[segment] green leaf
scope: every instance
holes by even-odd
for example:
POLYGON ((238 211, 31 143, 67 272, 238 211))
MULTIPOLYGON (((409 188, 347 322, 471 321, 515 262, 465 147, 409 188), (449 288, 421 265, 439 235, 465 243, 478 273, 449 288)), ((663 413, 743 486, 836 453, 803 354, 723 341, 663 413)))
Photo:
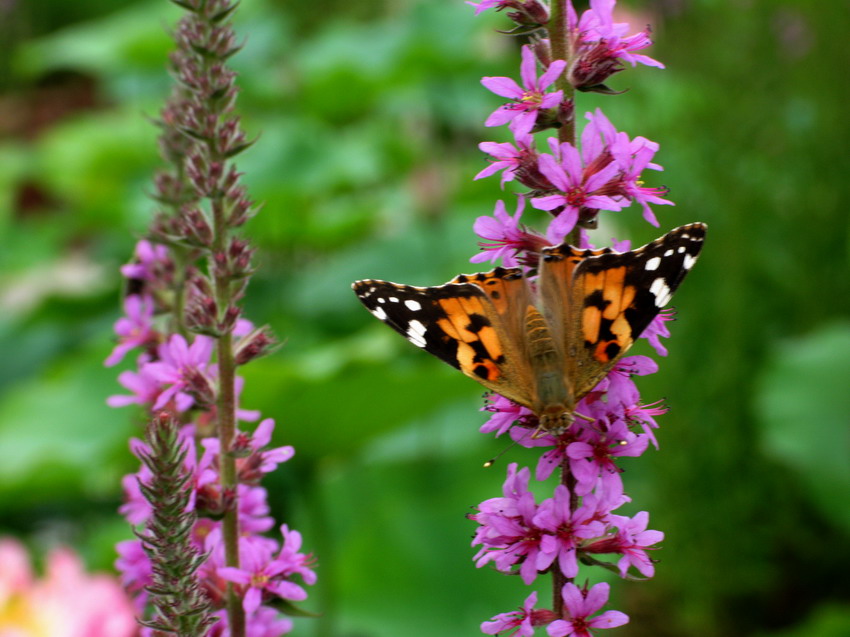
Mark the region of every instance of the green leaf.
POLYGON ((828 518, 850 530, 850 509, 842 504, 850 501, 850 463, 847 458, 850 447, 850 429, 847 425, 850 412, 850 393, 846 390, 850 375, 850 324, 840 323, 824 327, 809 335, 780 345, 763 372, 756 397, 756 403, 765 451, 796 471, 815 503, 828 518))

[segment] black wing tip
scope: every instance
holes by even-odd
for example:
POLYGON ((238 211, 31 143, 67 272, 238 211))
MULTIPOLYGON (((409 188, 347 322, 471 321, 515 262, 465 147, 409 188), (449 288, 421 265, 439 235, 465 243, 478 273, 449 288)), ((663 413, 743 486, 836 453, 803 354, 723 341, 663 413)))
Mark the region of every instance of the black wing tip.
POLYGON ((691 239, 700 240, 704 240, 707 230, 707 224, 703 222, 694 222, 676 228, 670 231, 665 237, 673 236, 676 237, 685 235, 689 235, 691 239))

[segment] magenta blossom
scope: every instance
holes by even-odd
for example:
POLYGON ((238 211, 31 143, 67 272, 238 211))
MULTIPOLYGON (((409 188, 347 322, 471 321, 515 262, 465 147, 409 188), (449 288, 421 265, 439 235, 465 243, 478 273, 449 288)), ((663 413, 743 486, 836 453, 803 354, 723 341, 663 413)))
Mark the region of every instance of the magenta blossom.
POLYGON ((274 596, 293 601, 300 601, 306 598, 306 593, 302 587, 286 579, 284 573, 290 566, 289 561, 275 558, 271 549, 272 545, 267 539, 255 536, 241 536, 240 541, 240 567, 218 567, 217 572, 220 577, 241 586, 243 594, 243 606, 246 613, 252 613, 261 605, 264 595, 274 596))
POLYGON ((583 541, 602 536, 605 531, 605 525, 594 518, 597 512, 596 500, 591 496, 586 496, 579 508, 574 511, 570 511, 570 493, 566 485, 560 484, 556 487, 554 497, 541 503, 533 520, 534 525, 544 532, 540 544, 540 551, 536 565, 538 570, 546 570, 554 561, 558 560, 558 567, 566 578, 574 578, 578 573, 577 550, 583 541))
POLYGON ((173 334, 167 342, 160 345, 158 349, 158 360, 144 365, 144 369, 152 374, 165 388, 152 406, 154 410, 160 409, 167 404, 169 400, 179 395, 187 395, 183 390, 197 387, 200 382, 207 385, 204 374, 209 366, 215 341, 208 336, 196 335, 190 346, 182 335, 173 334))
POLYGON ((653 319, 640 335, 641 338, 646 338, 650 344, 660 356, 667 356, 668 351, 660 340, 660 337, 669 338, 671 335, 666 323, 675 319, 675 310, 671 308, 662 311, 653 319))
POLYGON ((554 621, 546 629, 550 637, 592 637, 591 629, 601 629, 614 628, 625 624, 630 619, 624 613, 617 611, 607 611, 594 617, 589 617, 604 606, 609 597, 610 587, 607 583, 599 583, 593 586, 590 590, 580 589, 573 583, 566 583, 562 590, 562 597, 564 601, 566 618, 554 621))
POLYGON ((521 577, 526 584, 532 584, 538 573, 537 563, 539 559, 541 538, 539 530, 533 525, 533 519, 537 510, 533 495, 527 490, 530 473, 527 467, 517 472, 517 463, 511 463, 508 468, 508 476, 503 487, 504 497, 487 499, 478 506, 479 512, 468 517, 479 523, 472 545, 483 545, 474 558, 479 568, 492 561, 497 569, 503 572, 512 572, 512 566, 521 561, 519 572, 521 577))
POLYGON ((477 218, 473 227, 476 234, 484 240, 478 243, 482 251, 470 258, 470 262, 477 263, 489 260, 494 262, 500 259, 504 267, 515 267, 521 265, 516 256, 518 254, 535 253, 548 244, 544 237, 528 229, 519 222, 525 206, 525 197, 518 197, 516 212, 512 215, 507 214, 504 202, 500 200, 496 203, 493 216, 482 216, 477 218))
POLYGON ((482 433, 496 432, 497 437, 505 433, 516 422, 530 422, 537 419, 531 410, 508 399, 498 394, 492 394, 488 396, 486 404, 482 407, 482 411, 492 412, 492 416, 478 429, 482 433))
POLYGON ((539 158, 539 170, 561 193, 534 198, 530 201, 536 209, 557 212, 547 231, 547 238, 554 244, 561 243, 566 235, 574 228, 579 219, 581 209, 620 211, 624 205, 605 193, 604 188, 620 171, 618 166, 613 160, 602 166, 596 164, 586 169, 578 150, 569 143, 562 143, 557 149, 560 161, 554 155, 541 154, 539 158))
POLYGON ((645 510, 636 514, 632 519, 624 518, 621 523, 617 538, 621 544, 617 552, 622 552, 623 556, 618 563, 621 575, 625 576, 629 566, 634 566, 644 577, 652 577, 654 573, 654 566, 652 560, 647 556, 646 549, 664 540, 664 533, 656 530, 646 530, 648 523, 649 515, 645 510))
POLYGON ((534 147, 533 137, 529 134, 519 135, 516 139, 516 146, 510 143, 483 142, 479 144, 479 149, 492 157, 493 161, 475 176, 475 180, 483 178, 502 170, 501 185, 503 189, 506 183, 513 180, 516 176, 518 170, 525 164, 537 164, 537 153, 534 147))
POLYGON ((616 0, 590 0, 591 7, 578 18, 572 4, 568 0, 568 27, 573 49, 576 53, 567 72, 571 84, 581 90, 606 90, 603 84, 609 76, 623 70, 625 61, 633 66, 639 63, 664 69, 663 64, 647 56, 635 52, 649 47, 652 43, 648 30, 626 37, 629 27, 628 23, 614 23, 612 14, 616 0))
POLYGON ((564 93, 560 90, 550 93, 544 92, 564 70, 566 63, 562 60, 551 61, 548 68, 540 78, 537 77, 537 59, 530 46, 524 45, 522 49, 521 75, 523 86, 519 86, 513 79, 505 77, 484 77, 481 81, 484 86, 496 94, 513 100, 494 111, 485 122, 485 126, 496 126, 512 122, 511 128, 517 138, 521 138, 531 132, 534 127, 539 109, 549 109, 559 105, 564 93))
POLYGON ((545 609, 535 610, 534 606, 537 602, 537 592, 532 592, 526 599, 521 608, 515 611, 496 615, 492 619, 481 624, 481 629, 484 634, 495 635, 504 633, 504 637, 531 637, 534 633, 534 627, 547 624, 555 618, 554 612, 545 609))
POLYGON ((668 410, 660 400, 656 402, 647 404, 638 404, 626 408, 624 415, 627 421, 633 424, 640 425, 654 447, 658 450, 659 446, 652 429, 659 428, 654 416, 666 414, 668 410))
POLYGON ((618 553, 623 554, 617 565, 620 571, 621 576, 625 577, 630 566, 634 566, 644 577, 652 577, 654 573, 654 564, 647 554, 647 550, 652 550, 654 545, 664 540, 663 532, 646 529, 650 515, 643 510, 631 518, 612 514, 608 516, 608 523, 618 528, 616 535, 606 537, 592 543, 585 547, 586 552, 598 554, 618 553))
POLYGON ((121 274, 129 279, 136 279, 151 282, 161 282, 163 272, 169 270, 172 266, 168 250, 164 245, 152 243, 143 239, 136 244, 134 261, 120 267, 121 274))
POLYGON ((638 63, 657 68, 665 68, 662 63, 647 56, 633 53, 653 45, 647 30, 629 36, 625 36, 631 26, 627 23, 613 23, 613 10, 617 0, 590 0, 590 9, 587 13, 591 14, 586 24, 587 28, 582 35, 583 44, 593 42, 597 37, 605 43, 611 57, 623 59, 634 67, 638 63))
POLYGON ((675 205, 662 197, 668 191, 664 188, 643 187, 642 174, 646 168, 658 171, 664 170, 661 166, 651 161, 659 147, 657 143, 640 136, 631 140, 626 133, 618 131, 598 107, 594 112, 585 114, 589 122, 582 135, 582 155, 586 165, 591 164, 591 158, 604 155, 613 158, 620 170, 618 176, 606 187, 610 194, 625 207, 632 201, 637 202, 643 209, 644 220, 657 227, 659 224, 649 204, 664 205, 675 205))
POLYGON ((573 442, 567 448, 566 453, 570 460, 570 468, 577 481, 576 488, 577 495, 583 496, 596 489, 596 493, 601 497, 614 501, 623 496, 623 486, 619 468, 615 461, 619 457, 638 457, 646 450, 649 440, 647 436, 638 435, 628 430, 624 420, 617 420, 607 426, 605 432, 599 432, 589 428, 585 429, 584 440, 573 442))
POLYGON ((126 316, 118 319, 114 326, 114 331, 119 338, 119 342, 104 363, 108 367, 113 366, 120 362, 129 351, 138 347, 144 347, 156 343, 158 339, 158 334, 153 328, 152 322, 154 311, 154 304, 152 298, 146 295, 139 295, 131 294, 124 299, 124 308, 126 316))

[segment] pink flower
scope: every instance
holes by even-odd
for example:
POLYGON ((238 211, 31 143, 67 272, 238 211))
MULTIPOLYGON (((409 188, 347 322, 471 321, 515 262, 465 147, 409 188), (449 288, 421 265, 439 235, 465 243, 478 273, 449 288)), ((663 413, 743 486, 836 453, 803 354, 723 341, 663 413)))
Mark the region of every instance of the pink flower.
POLYGON ((516 463, 511 463, 508 468, 508 476, 503 487, 504 497, 487 499, 478 506, 479 512, 468 517, 479 523, 472 545, 483 545, 474 558, 479 568, 492 561, 497 569, 503 572, 511 572, 514 564, 521 562, 519 572, 522 579, 527 585, 532 583, 538 574, 537 566, 541 539, 540 532, 532 522, 537 509, 533 495, 527 490, 530 473, 527 467, 518 472, 516 463))
POLYGON ((475 180, 483 178, 502 170, 501 185, 503 189, 506 183, 513 180, 516 176, 518 171, 524 166, 537 163, 537 153, 534 147, 533 137, 529 134, 517 136, 516 146, 510 143, 483 142, 479 144, 479 149, 492 157, 493 161, 475 176, 475 180))
POLYGON ((640 400, 640 395, 632 378, 635 375, 642 376, 658 372, 658 364, 649 357, 638 355, 621 358, 606 377, 607 384, 606 393, 606 401, 616 413, 627 407, 634 405, 640 400))
POLYGON ((44 577, 37 579, 33 577, 24 547, 13 539, 0 540, 0 555, 3 567, 0 571, 0 630, 3 635, 49 635, 53 637, 132 637, 137 631, 133 608, 114 577, 102 574, 92 575, 86 573, 80 560, 69 548, 56 549, 47 554, 44 577))
POLYGON ((667 356, 668 351, 659 339, 662 337, 669 338, 671 334, 666 324, 669 321, 675 320, 675 309, 669 308, 660 312, 643 331, 639 337, 646 338, 660 356, 667 356))
POLYGON ((592 637, 591 629, 604 629, 618 627, 628 622, 628 616, 618 611, 607 611, 595 617, 589 617, 607 603, 610 587, 607 583, 599 583, 593 586, 590 590, 580 589, 573 583, 566 583, 561 591, 565 606, 565 619, 560 619, 553 622, 547 627, 547 633, 552 637, 592 637))
POLYGON ((162 408, 173 398, 178 398, 178 404, 194 404, 194 398, 182 390, 189 388, 196 389, 199 384, 204 384, 205 374, 210 364, 214 343, 211 337, 196 334, 190 346, 182 335, 173 334, 168 341, 158 347, 158 360, 144 365, 142 369, 153 376, 165 388, 154 403, 152 409, 157 410, 162 408))
POLYGON ((118 319, 114 326, 114 331, 119 338, 119 342, 104 363, 105 366, 112 366, 120 362, 127 353, 134 348, 147 346, 156 343, 158 339, 158 334, 153 328, 152 321, 154 310, 152 297, 132 294, 126 297, 124 301, 124 309, 126 316, 118 319))
POLYGON ((662 63, 647 56, 633 53, 635 51, 641 50, 652 45, 652 41, 647 30, 629 36, 625 35, 631 26, 627 23, 613 23, 613 10, 617 0, 590 0, 591 11, 594 19, 592 29, 585 32, 582 38, 585 44, 592 41, 597 37, 604 42, 610 56, 620 58, 634 66, 639 63, 656 68, 665 68, 662 63))
POLYGON ((295 601, 306 599, 306 592, 300 586, 279 577, 284 565, 274 559, 267 542, 259 542, 255 536, 242 536, 240 540, 240 567, 219 567, 217 571, 219 576, 226 580, 241 585, 243 596, 243 606, 246 613, 252 613, 261 605, 264 593, 295 601))
POLYGON ((484 77, 481 81, 484 86, 496 94, 514 101, 503 105, 491 114, 485 122, 485 126, 498 126, 512 121, 512 130, 518 139, 531 132, 534 127, 539 110, 552 108, 559 104, 564 94, 560 90, 548 94, 544 92, 564 70, 566 63, 562 60, 553 61, 541 77, 537 78, 537 59, 530 46, 524 45, 522 49, 521 75, 523 86, 519 86, 513 79, 505 77, 484 77))
POLYGON ((624 61, 634 66, 639 63, 664 69, 663 64, 647 56, 634 53, 650 46, 652 42, 647 31, 628 36, 629 25, 625 23, 614 23, 612 14, 615 0, 591 0, 591 8, 583 13, 579 20, 574 9, 568 2, 568 29, 576 55, 568 72, 569 81, 579 90, 607 90, 603 83, 609 76, 622 70, 624 61))
POLYGON ((133 602, 138 614, 143 612, 147 602, 148 594, 146 587, 152 583, 152 566, 140 539, 121 541, 116 546, 117 558, 114 565, 116 569, 120 574, 122 586, 133 598, 133 602))
MULTIPOLYGON (((278 465, 291 459, 295 452, 293 447, 288 445, 270 449, 265 449, 271 441, 275 423, 273 419, 267 418, 262 421, 251 436, 237 430, 233 449, 241 457, 237 457, 237 466, 240 480, 247 483, 257 483, 264 474, 274 471, 278 465)), ((220 452, 220 442, 216 437, 202 439, 201 443, 205 450, 204 456, 211 464, 220 452)))
POLYGON ((299 552, 301 545, 301 535, 296 531, 291 531, 284 525, 280 528, 284 538, 284 543, 277 556, 273 556, 273 543, 264 538, 253 536, 244 536, 240 538, 240 567, 218 567, 217 574, 222 578, 240 585, 243 590, 243 606, 246 613, 252 613, 259 607, 265 595, 296 601, 306 599, 307 594, 302 587, 286 579, 297 573, 308 584, 313 584, 316 579, 315 573, 307 566, 311 558, 299 552))
POLYGON ((494 635, 509 631, 504 637, 532 637, 534 633, 534 627, 546 623, 554 618, 554 614, 546 609, 537 611, 533 608, 537 601, 537 592, 532 592, 527 598, 519 610, 496 615, 492 619, 481 624, 481 631, 486 634, 494 635))
POLYGON ((264 533, 274 526, 274 519, 269 515, 270 509, 267 500, 267 490, 262 487, 251 487, 241 483, 237 488, 238 498, 238 509, 240 532, 245 533, 264 533))
POLYGON ((619 167, 613 160, 601 165, 596 164, 585 168, 578 150, 569 143, 556 144, 552 143, 553 151, 560 156, 560 161, 553 155, 541 154, 539 158, 539 170, 561 193, 531 199, 532 206, 541 210, 552 211, 559 210, 547 229, 547 238, 554 244, 561 243, 566 235, 576 226, 581 209, 620 211, 624 205, 603 192, 603 188, 619 173, 619 167))
MULTIPOLYGON (((106 402, 111 407, 120 407, 132 404, 147 405, 153 404, 160 395, 162 390, 159 380, 152 369, 148 369, 144 363, 140 370, 136 372, 127 370, 118 375, 118 380, 120 384, 131 391, 132 395, 114 395, 107 398, 106 402)), ((183 412, 192 405, 193 401, 192 397, 186 394, 176 394, 175 399, 176 409, 183 412)))
POLYGON ((657 401, 646 405, 636 404, 626 408, 624 416, 628 422, 640 425, 655 448, 658 449, 659 446, 652 430, 659 427, 653 416, 661 415, 667 413, 668 409, 662 403, 662 401, 657 401))
POLYGON ((531 410, 497 394, 492 394, 487 397, 487 403, 482 407, 482 411, 492 412, 492 416, 478 429, 482 433, 489 433, 495 431, 497 436, 504 434, 516 422, 525 423, 538 420, 531 410))
POLYGON ((567 448, 566 453, 570 460, 570 470, 577 480, 576 495, 583 496, 596 489, 599 496, 616 502, 623 494, 623 486, 620 474, 620 470, 614 459, 621 457, 639 457, 646 449, 650 440, 645 436, 639 436, 628 430, 623 420, 617 420, 610 424, 605 421, 596 420, 597 427, 604 422, 608 425, 603 431, 598 431, 594 428, 584 428, 584 440, 571 443, 567 448))
MULTIPOLYGON (((666 205, 675 205, 670 201, 661 197, 668 191, 664 188, 654 188, 642 186, 642 172, 647 168, 659 171, 664 169, 651 161, 659 147, 657 143, 642 137, 630 139, 626 133, 617 131, 598 107, 594 112, 585 114, 589 122, 582 136, 582 151, 592 146, 598 154, 605 153, 614 159, 621 171, 609 186, 610 193, 626 207, 632 200, 642 206, 644 219, 658 228, 659 224, 649 204, 666 205)), ((589 158, 584 156, 585 164, 589 163, 589 158)))
POLYGON ((630 566, 634 566, 644 577, 652 577, 654 573, 654 564, 647 554, 651 547, 664 539, 664 533, 654 530, 645 530, 648 524, 649 514, 643 510, 632 518, 616 515, 608 515, 608 522, 619 529, 616 535, 601 539, 586 546, 585 550, 589 553, 620 553, 624 556, 617 562, 621 576, 625 577, 630 566))
POLYGON ((566 578, 574 578, 578 574, 577 549, 584 540, 602 536, 605 531, 605 525, 594 518, 596 511, 596 501, 590 496, 586 496, 581 506, 574 511, 570 511, 570 493, 565 485, 560 484, 556 487, 554 497, 541 503, 532 521, 543 533, 540 544, 540 553, 535 567, 541 571, 546 569, 557 559, 559 568, 566 578))
POLYGON ((134 262, 121 266, 120 270, 123 276, 130 279, 151 283, 155 286, 161 286, 167 283, 170 278, 174 267, 167 248, 160 244, 155 244, 143 239, 136 244, 134 262))
POLYGON ((517 206, 514 216, 507 214, 504 201, 497 201, 493 216, 482 216, 477 218, 473 227, 474 232, 485 241, 478 242, 482 251, 470 258, 470 262, 476 263, 489 260, 494 262, 500 259, 504 267, 515 267, 521 264, 517 257, 518 253, 524 255, 539 253, 540 249, 548 244, 544 237, 523 227, 519 221, 524 209, 525 203, 524 197, 518 197, 517 206))

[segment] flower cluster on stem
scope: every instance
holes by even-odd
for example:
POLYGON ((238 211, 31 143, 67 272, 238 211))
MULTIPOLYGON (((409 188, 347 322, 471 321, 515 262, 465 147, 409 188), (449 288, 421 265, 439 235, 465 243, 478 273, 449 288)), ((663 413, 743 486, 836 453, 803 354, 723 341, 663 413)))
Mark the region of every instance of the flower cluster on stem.
POLYGON ((234 0, 172 0, 187 11, 173 32, 177 45, 171 60, 176 86, 159 119, 161 152, 169 167, 155 176, 155 198, 160 208, 146 237, 138 242, 133 261, 121 269, 126 280, 125 315, 114 325, 118 343, 105 363, 114 366, 136 351, 135 368, 121 373, 118 380, 130 393, 109 397, 110 406, 140 405, 150 421, 146 442, 131 441, 131 449, 143 461, 140 471, 124 478, 125 502, 120 510, 132 525, 146 525, 138 539, 120 543, 117 566, 147 629, 178 634, 242 637, 247 634, 273 637, 289 632, 293 623, 275 610, 308 597, 302 585, 315 583, 312 556, 301 552, 301 534, 283 524, 276 538, 263 535, 274 528, 261 478, 294 455, 291 446, 269 448, 275 422, 238 405, 243 382, 236 369, 269 351, 275 343, 271 333, 243 318, 240 303, 251 275, 253 248, 237 231, 256 211, 232 159, 249 146, 234 110, 238 89, 227 59, 239 50, 229 19, 237 4, 234 0), (243 431, 239 424, 260 421, 253 432, 243 431))
MULTIPOLYGON (((617 95, 605 84, 610 76, 636 64, 662 68, 662 64, 639 52, 652 44, 647 30, 632 34, 628 24, 614 22, 615 0, 590 0, 590 7, 579 15, 571 0, 484 0, 470 3, 478 13, 489 9, 504 10, 515 25, 514 34, 529 34, 529 42, 521 48, 520 83, 508 77, 484 77, 483 86, 509 101, 498 107, 486 120, 485 126, 508 125, 513 142, 482 142, 479 147, 492 161, 475 179, 501 174, 501 187, 510 182, 521 186, 514 214, 509 214, 504 201, 498 201, 493 216, 478 217, 474 225, 481 250, 470 261, 499 261, 505 266, 525 268, 532 284, 541 248, 566 241, 583 248, 593 248, 589 235, 602 211, 618 213, 635 205, 649 224, 658 225, 652 206, 671 205, 665 188, 644 185, 643 172, 663 170, 653 160, 659 144, 618 130, 599 108, 585 115, 580 133, 575 128, 583 121, 575 115, 577 94, 588 91, 617 95), (534 230, 523 222, 529 208, 545 213, 545 231, 534 230), (557 131, 540 142, 538 133, 557 131)), ((469 517, 478 524, 472 545, 480 548, 474 559, 477 566, 489 565, 504 573, 516 574, 529 586, 540 574, 551 573, 553 585, 552 608, 537 608, 537 593, 530 594, 518 610, 500 614, 481 625, 483 633, 529 636, 543 626, 551 637, 586 636, 627 623, 629 617, 616 610, 601 611, 609 599, 608 583, 576 584, 581 565, 600 566, 625 579, 641 579, 655 575, 651 552, 663 538, 662 532, 648 529, 649 515, 644 511, 628 517, 614 512, 631 499, 625 494, 618 458, 640 456, 654 440, 655 416, 665 413, 663 405, 643 403, 632 377, 656 372, 657 364, 645 355, 622 358, 604 380, 576 405, 581 416, 559 435, 529 436, 539 425, 533 412, 498 395, 491 396, 484 408, 490 415, 481 432, 507 433, 520 445, 542 449, 534 477, 542 482, 555 473, 559 482, 550 497, 538 502, 528 487, 532 470, 510 464, 502 496, 483 501, 469 517)), ((670 311, 659 314, 642 334, 662 357, 667 351, 658 339, 669 336, 670 311)), ((614 250, 628 249, 630 242, 613 240, 614 250)))

